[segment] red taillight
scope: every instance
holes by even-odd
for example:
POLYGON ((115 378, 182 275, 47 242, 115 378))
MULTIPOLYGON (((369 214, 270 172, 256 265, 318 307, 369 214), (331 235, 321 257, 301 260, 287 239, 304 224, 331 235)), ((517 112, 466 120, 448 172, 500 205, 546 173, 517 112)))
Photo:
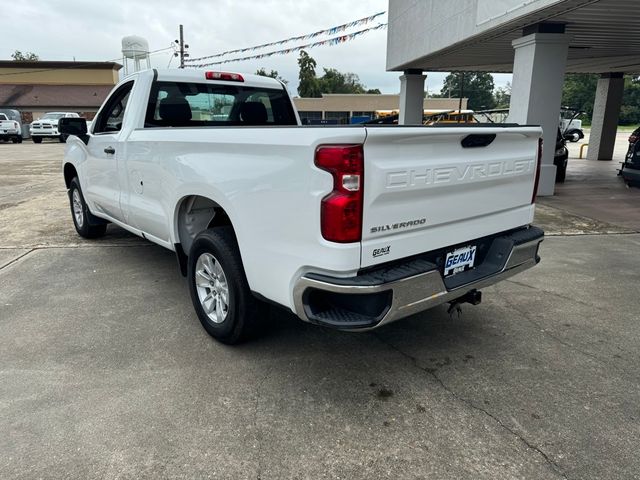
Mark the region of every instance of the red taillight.
POLYGON ((13 124, 14 122, 14 128, 17 129, 19 125, 18 124, 18 123, 14 121, 13 124))
POLYGON ((631 143, 635 143, 638 139, 638 137, 634 135, 631 135, 628 140, 630 144, 631 143))
POLYGON ((241 74, 225 72, 220 72, 206 71, 205 74, 205 78, 209 80, 222 80, 229 81, 244 82, 244 79, 241 74))
POLYGON ((326 145, 317 147, 315 154, 315 165, 332 174, 334 183, 332 192, 322 199, 321 206, 321 230, 323 238, 330 241, 341 243, 360 242, 362 233, 363 189, 364 162, 363 145, 326 145))
POLYGON ((538 144, 537 160, 535 178, 534 183, 534 187, 532 195, 531 204, 535 203, 539 182, 541 166, 543 150, 543 139, 539 137, 538 144))

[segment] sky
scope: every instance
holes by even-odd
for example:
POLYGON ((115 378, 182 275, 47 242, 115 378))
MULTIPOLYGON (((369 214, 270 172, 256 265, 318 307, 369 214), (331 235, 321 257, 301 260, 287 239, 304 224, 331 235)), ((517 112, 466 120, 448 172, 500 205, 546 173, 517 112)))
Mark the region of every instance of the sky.
MULTIPOLYGON (((183 24, 185 38, 191 57, 210 55, 234 49, 254 46, 332 27, 388 10, 388 0, 171 0, 140 1, 136 0, 79 0, 51 1, 31 0, 17 4, 12 11, 9 22, 3 22, 3 40, 0 44, 0 59, 9 59, 14 50, 35 52, 43 60, 107 61, 121 58, 121 38, 128 35, 137 35, 147 39, 151 51, 168 47, 178 36, 178 25, 183 24)), ((399 72, 386 72, 386 28, 364 34, 349 42, 333 46, 322 46, 306 50, 317 62, 316 74, 321 75, 324 68, 334 68, 342 72, 356 73, 367 88, 378 88, 383 93, 399 93, 399 72)), ((297 52, 286 55, 226 64, 211 69, 253 73, 259 68, 278 71, 281 77, 287 80, 290 91, 297 95, 298 73, 297 52)), ((158 68, 177 67, 178 61, 171 51, 151 55, 152 66, 158 68)), ((439 92, 446 73, 432 72, 427 75, 427 92, 439 92)), ((365 27, 355 27, 343 33, 348 33, 388 21, 384 14, 365 27)), ((495 75, 496 87, 504 86, 511 75, 495 75)), ((267 50, 291 47, 305 42, 287 44, 267 50)))

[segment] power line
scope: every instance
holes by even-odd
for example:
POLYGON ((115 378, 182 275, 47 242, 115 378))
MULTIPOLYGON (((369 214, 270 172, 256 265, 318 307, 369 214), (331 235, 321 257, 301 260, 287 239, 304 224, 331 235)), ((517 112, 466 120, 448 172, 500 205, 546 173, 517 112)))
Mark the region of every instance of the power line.
MULTIPOLYGON (((78 68, 112 62, 115 62, 122 59, 122 57, 120 57, 110 60, 103 61, 83 62, 76 62, 72 65, 38 70, 27 70, 15 72, 0 73, 0 76, 18 75, 27 74, 39 73, 58 70, 62 70, 78 68)), ((155 54, 163 52, 174 48, 172 46, 164 48, 160 49, 148 53, 149 56, 155 54)), ((20 63, 20 61, 16 61, 16 65, 20 63)))
POLYGON ((377 30, 384 28, 388 25, 385 23, 349 34, 336 37, 308 44, 270 52, 238 58, 217 61, 194 65, 188 64, 184 66, 194 68, 200 68, 204 67, 254 59, 259 59, 269 57, 275 55, 283 55, 303 50, 325 45, 334 45, 347 42, 355 38, 360 35, 370 31, 377 30))
POLYGON ((174 53, 174 56, 179 56, 180 62, 179 68, 182 69, 186 66, 184 65, 186 57, 189 57, 189 55, 186 51, 190 46, 184 42, 183 26, 181 23, 179 26, 179 40, 174 41, 179 47, 178 52, 174 53))
POLYGON ((359 19, 337 26, 321 30, 308 34, 289 38, 256 46, 239 49, 231 50, 216 54, 200 57, 186 59, 185 62, 192 62, 221 57, 230 54, 256 50, 275 45, 280 45, 286 43, 302 40, 308 40, 323 35, 331 35, 357 25, 367 24, 377 17, 386 13, 386 11, 383 11, 370 16, 359 19))

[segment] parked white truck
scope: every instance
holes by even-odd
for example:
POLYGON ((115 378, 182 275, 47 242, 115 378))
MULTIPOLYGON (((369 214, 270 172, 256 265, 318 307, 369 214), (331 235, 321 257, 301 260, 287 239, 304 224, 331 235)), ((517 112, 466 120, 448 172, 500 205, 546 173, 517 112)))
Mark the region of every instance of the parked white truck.
POLYGON ((47 112, 44 116, 33 122, 30 126, 30 133, 33 143, 41 143, 43 139, 48 138, 57 139, 63 144, 66 140, 68 135, 59 132, 59 120, 62 118, 79 118, 79 114, 74 112, 47 112))
POLYGON ((10 140, 14 143, 22 143, 22 135, 21 126, 18 120, 11 119, 4 113, 0 112, 0 141, 6 141, 10 140))
POLYGON ((480 302, 480 289, 536 265, 543 232, 532 224, 541 148, 540 127, 511 125, 377 126, 302 126, 285 86, 275 79, 242 74, 185 70, 145 71, 126 77, 107 98, 88 132, 84 118, 63 118, 59 130, 69 136, 62 165, 75 228, 82 237, 93 238, 104 235, 108 221, 175 252, 183 274, 187 276, 191 297, 200 321, 208 333, 227 344, 239 341, 259 322, 268 301, 285 307, 307 322, 353 331, 368 330, 443 303, 480 302))

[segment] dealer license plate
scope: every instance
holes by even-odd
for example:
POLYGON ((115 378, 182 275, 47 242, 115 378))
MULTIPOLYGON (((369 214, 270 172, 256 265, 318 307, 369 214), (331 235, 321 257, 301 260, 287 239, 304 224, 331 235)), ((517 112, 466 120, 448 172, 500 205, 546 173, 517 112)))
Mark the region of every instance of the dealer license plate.
POLYGON ((476 252, 476 245, 459 248, 447 254, 445 262, 444 273, 445 276, 453 275, 460 272, 464 271, 467 267, 472 268, 474 264, 476 252))

